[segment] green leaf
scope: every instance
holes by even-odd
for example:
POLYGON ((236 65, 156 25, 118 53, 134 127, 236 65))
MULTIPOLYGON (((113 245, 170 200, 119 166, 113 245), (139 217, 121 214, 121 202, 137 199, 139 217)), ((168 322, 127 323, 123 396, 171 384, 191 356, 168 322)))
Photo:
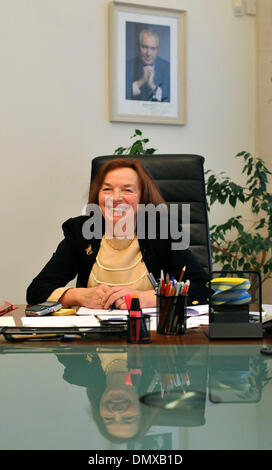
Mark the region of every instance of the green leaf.
POLYGON ((146 144, 148 144, 149 140, 148 138, 139 139, 142 135, 142 131, 139 129, 135 129, 135 133, 129 138, 133 139, 137 138, 136 139, 129 147, 119 147, 114 151, 114 155, 120 155, 124 153, 126 154, 133 155, 138 155, 151 154, 155 153, 156 149, 154 148, 146 148, 146 144))
POLYGON ((129 154, 135 155, 140 154, 144 153, 143 152, 143 146, 141 141, 140 140, 136 140, 138 141, 134 142, 130 149, 129 154))
POLYGON ((229 201, 232 207, 235 207, 236 206, 237 198, 234 196, 230 195, 229 197, 229 201))
POLYGON ((230 264, 224 264, 222 268, 223 271, 231 271, 232 269, 232 265, 230 264))
POLYGON ((120 155, 125 153, 127 149, 123 147, 119 147, 115 150, 114 154, 116 155, 120 155))
POLYGON ((255 229, 258 230, 261 228, 263 228, 265 226, 265 222, 266 222, 264 218, 262 218, 259 222, 259 223, 256 227, 255 229))

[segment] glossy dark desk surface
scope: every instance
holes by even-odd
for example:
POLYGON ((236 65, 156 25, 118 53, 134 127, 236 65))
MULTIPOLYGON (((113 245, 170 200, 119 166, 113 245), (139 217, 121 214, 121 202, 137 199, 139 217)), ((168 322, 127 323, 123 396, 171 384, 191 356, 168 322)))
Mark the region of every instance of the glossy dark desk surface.
MULTIPOLYGON (((125 340, 98 344, 92 341, 65 343, 9 343, 2 340, 0 346, 0 397, 1 409, 0 432, 0 449, 57 450, 159 450, 272 449, 272 357, 261 354, 263 343, 272 343, 269 334, 263 340, 223 341, 210 341, 201 327, 181 336, 164 336, 153 333, 151 345, 128 345, 125 340)), ((14 312, 17 322, 24 311, 19 309, 14 312)))

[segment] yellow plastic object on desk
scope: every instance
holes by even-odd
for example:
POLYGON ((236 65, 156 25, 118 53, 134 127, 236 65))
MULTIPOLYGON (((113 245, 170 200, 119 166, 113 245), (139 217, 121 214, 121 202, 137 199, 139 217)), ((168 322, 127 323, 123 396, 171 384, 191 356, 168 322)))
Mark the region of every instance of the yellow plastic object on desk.
POLYGON ((220 278, 215 278, 211 280, 212 288, 216 289, 216 293, 220 293, 225 291, 232 290, 249 289, 250 287, 250 283, 249 279, 245 278, 233 277, 222 277, 220 278))
POLYGON ((52 313, 53 316, 59 316, 72 315, 76 314, 77 309, 75 308, 62 308, 58 310, 57 311, 52 313))
POLYGON ((222 277, 218 278, 211 279, 211 286, 215 291, 212 296, 212 303, 215 305, 221 305, 225 304, 232 305, 236 305, 249 304, 251 300, 251 296, 248 291, 251 286, 250 280, 246 278, 232 277, 222 277))

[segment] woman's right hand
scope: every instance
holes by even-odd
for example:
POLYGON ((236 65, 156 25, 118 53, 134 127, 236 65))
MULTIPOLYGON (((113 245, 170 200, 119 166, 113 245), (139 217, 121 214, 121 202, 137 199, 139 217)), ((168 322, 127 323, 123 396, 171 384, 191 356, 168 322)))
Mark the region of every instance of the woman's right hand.
POLYGON ((62 296, 60 300, 63 306, 68 306, 77 305, 89 308, 98 309, 103 309, 106 302, 110 295, 112 291, 111 287, 104 285, 100 285, 95 287, 89 288, 71 288, 66 291, 62 296))

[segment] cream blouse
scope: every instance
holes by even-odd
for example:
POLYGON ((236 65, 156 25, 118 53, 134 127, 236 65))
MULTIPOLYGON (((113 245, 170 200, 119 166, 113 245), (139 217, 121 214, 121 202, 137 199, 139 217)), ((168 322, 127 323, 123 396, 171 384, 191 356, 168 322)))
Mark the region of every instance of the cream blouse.
POLYGON ((142 258, 142 255, 137 237, 133 239, 125 239, 121 240, 116 238, 109 239, 103 236, 99 251, 89 277, 88 283, 88 287, 94 287, 98 285, 103 284, 110 286, 127 286, 133 289, 145 291, 153 288, 147 276, 148 272, 145 264, 142 258))

